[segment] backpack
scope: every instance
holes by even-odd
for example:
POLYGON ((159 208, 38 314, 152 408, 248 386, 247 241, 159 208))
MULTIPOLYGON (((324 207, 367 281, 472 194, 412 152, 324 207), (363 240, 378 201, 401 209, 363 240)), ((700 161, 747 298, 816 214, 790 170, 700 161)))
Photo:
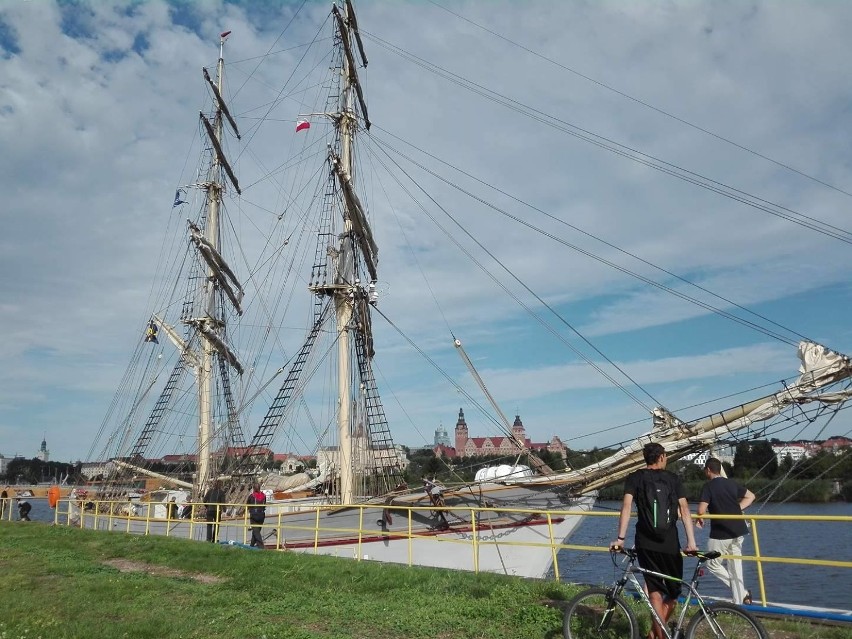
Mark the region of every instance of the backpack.
POLYGON ((263 492, 252 492, 246 502, 251 505, 248 507, 250 520, 258 522, 263 522, 265 518, 265 511, 266 497, 263 492))
POLYGON ((660 542, 665 540, 668 532, 676 523, 678 519, 678 500, 670 476, 663 472, 645 470, 643 474, 637 493, 637 507, 639 523, 643 534, 652 540, 660 542))

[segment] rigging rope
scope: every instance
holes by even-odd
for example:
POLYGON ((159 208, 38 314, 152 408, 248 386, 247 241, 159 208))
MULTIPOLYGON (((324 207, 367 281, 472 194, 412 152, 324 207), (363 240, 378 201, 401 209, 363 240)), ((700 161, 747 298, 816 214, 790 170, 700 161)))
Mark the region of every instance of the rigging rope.
MULTIPOLYGON (((657 265, 637 255, 539 208, 449 163, 405 140, 375 124, 374 127, 442 164, 481 184, 550 219, 648 266, 718 299, 796 336, 800 339, 808 339, 807 337, 766 317, 663 267, 657 265)), ((578 248, 508 213, 496 206, 463 189, 454 182, 441 176, 373 135, 373 139, 448 185, 455 189, 534 231, 558 241, 566 246, 639 280, 671 293, 670 288, 643 277, 625 267, 613 264, 591 252, 578 248)), ((696 299, 681 293, 675 293, 679 297, 726 317, 736 318, 714 307, 700 303, 696 299)), ((787 343, 795 345, 795 341, 787 340, 770 332, 760 331, 787 343)), ((758 326, 748 323, 754 327, 758 326)))
POLYGON ((566 134, 610 152, 681 180, 814 231, 852 245, 852 231, 841 228, 721 182, 618 142, 531 107, 424 60, 374 35, 361 31, 374 43, 427 70, 471 92, 566 134))
MULTIPOLYGON (((524 226, 577 252, 638 280, 730 320, 753 329, 777 340, 792 345, 797 344, 798 340, 792 340, 771 330, 744 318, 735 315, 640 274, 544 230, 464 189, 457 184, 439 175, 424 165, 379 140, 379 145, 390 150, 450 186, 487 207, 524 226)), ((673 276, 686 283, 728 302, 725 298, 649 262, 626 252, 621 251, 648 265, 673 276)), ((795 331, 786 328, 737 304, 729 302, 740 308, 788 331, 798 335, 795 331)), ((619 249, 615 246, 605 243, 613 248, 619 249)), ((416 184, 412 177, 406 174, 416 184)))
POLYGON ((755 156, 765 160, 828 188, 848 196, 852 197, 852 193, 793 167, 736 142, 730 139, 691 122, 672 113, 593 78, 577 70, 555 60, 486 27, 432 0, 426 1, 450 14, 528 53, 575 75, 598 86, 692 128, 755 156))
MULTIPOLYGON (((616 380, 591 359, 570 343, 551 326, 540 317, 468 251, 435 218, 410 192, 398 179, 397 184, 408 194, 421 210, 452 243, 475 264, 489 278, 550 333, 569 348, 579 357, 649 413, 650 408, 623 385, 616 380)), ((542 305, 609 363, 614 368, 620 372, 655 403, 660 404, 650 394, 617 365, 585 338, 580 332, 511 271, 497 257, 470 234, 452 215, 424 190, 407 172, 384 151, 390 161, 419 189, 455 224, 494 261, 542 305)))

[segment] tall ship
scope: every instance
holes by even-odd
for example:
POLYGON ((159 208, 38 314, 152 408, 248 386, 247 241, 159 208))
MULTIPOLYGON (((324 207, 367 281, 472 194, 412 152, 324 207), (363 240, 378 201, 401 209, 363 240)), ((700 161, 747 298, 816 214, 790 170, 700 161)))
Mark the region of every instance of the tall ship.
POLYGON ((452 212, 446 216, 456 228, 442 227, 432 211, 443 209, 421 183, 413 182, 387 131, 375 137, 366 82, 367 48, 351 1, 332 4, 326 23, 297 68, 285 70, 286 85, 264 104, 246 105, 228 81, 230 31, 220 35, 218 62, 199 73, 208 99, 198 118, 199 165, 191 180, 178 184, 151 294, 150 313, 140 320, 136 348, 89 456, 106 466, 98 495, 116 505, 111 516, 128 518, 118 529, 148 534, 183 534, 214 481, 226 488, 230 516, 238 520, 252 484, 259 483, 268 496, 267 517, 276 528, 267 545, 273 548, 451 568, 464 566, 470 547, 446 542, 461 541, 478 543, 474 569, 540 577, 552 568, 552 540, 567 540, 595 499, 597 491, 643 466, 642 446, 651 440, 665 445, 670 461, 720 444, 761 435, 766 424, 780 419, 805 421, 837 412, 849 398, 850 358, 812 340, 788 341, 799 355, 799 373, 776 387, 696 419, 683 418, 661 406, 641 400, 647 419, 642 434, 617 444, 615 455, 583 468, 550 469, 513 431, 500 401, 444 316, 439 285, 410 279, 417 270, 416 225, 432 223, 495 284, 581 360, 634 398, 633 380, 599 349, 585 356, 553 327, 568 327, 582 343, 592 345, 546 297, 495 257, 491 267, 469 253, 469 246, 484 246, 452 212), (474 481, 445 482, 437 488, 431 479, 406 477, 406 451, 394 439, 376 363, 398 355, 382 348, 389 335, 421 355, 447 379, 446 399, 429 399, 454 407, 460 394, 517 446, 516 458, 480 473, 474 481), (433 297, 438 310, 433 321, 448 323, 447 342, 458 355, 451 373, 381 308, 384 294, 433 297), (411 245, 412 260, 404 272, 382 272, 382 239, 411 245), (127 506, 128 490, 144 479, 158 487, 127 506), (168 504, 189 505, 189 521, 173 523, 168 504), (284 123, 291 132, 272 143, 272 125, 284 123), (394 230, 387 221, 399 213, 412 223, 394 230), (387 190, 411 197, 406 205, 393 204, 387 190), (317 459, 316 467, 306 468, 296 451, 317 459), (273 452, 295 453, 275 468, 273 452), (157 520, 139 516, 146 502, 157 520), (380 170, 396 182, 370 174, 380 170))

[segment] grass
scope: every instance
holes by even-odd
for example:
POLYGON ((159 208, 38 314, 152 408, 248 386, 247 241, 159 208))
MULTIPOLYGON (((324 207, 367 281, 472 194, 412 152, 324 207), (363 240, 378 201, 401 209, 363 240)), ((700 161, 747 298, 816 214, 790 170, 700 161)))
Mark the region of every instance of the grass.
MULTIPOLYGON (((316 639, 347 638, 359 639, 424 638, 446 639, 561 638, 561 603, 573 596, 577 589, 562 584, 501 576, 382 564, 292 553, 261 552, 170 538, 136 536, 57 527, 36 523, 0 522, 0 639, 76 638, 97 639, 117 638, 316 639)), ((852 629, 774 622, 766 622, 773 638, 852 639, 852 629)))

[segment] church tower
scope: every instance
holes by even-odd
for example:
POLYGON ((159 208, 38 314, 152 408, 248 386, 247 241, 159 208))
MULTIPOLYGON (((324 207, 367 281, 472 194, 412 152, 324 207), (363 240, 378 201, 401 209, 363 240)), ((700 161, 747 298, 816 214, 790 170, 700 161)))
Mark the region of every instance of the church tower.
POLYGON ((526 437, 525 428, 521 420, 519 415, 516 415, 514 422, 512 426, 512 434, 515 439, 523 445, 525 445, 526 437))
POLYGON ((463 410, 460 407, 458 420, 455 429, 455 446, 457 454, 464 455, 465 448, 468 440, 468 427, 465 421, 463 410))
POLYGON ((46 436, 44 436, 38 453, 36 458, 44 462, 49 461, 49 452, 47 448, 46 440, 46 436))

